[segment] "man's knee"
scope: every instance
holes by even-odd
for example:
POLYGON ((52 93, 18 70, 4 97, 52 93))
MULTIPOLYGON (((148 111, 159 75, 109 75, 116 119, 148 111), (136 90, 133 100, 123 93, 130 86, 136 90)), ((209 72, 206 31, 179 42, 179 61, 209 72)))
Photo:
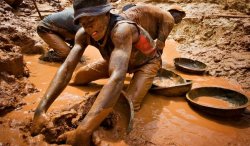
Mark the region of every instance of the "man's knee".
POLYGON ((70 80, 70 85, 85 85, 91 82, 91 80, 87 77, 89 77, 88 72, 89 68, 86 66, 80 69, 74 73, 71 82, 70 80))
POLYGON ((49 32, 50 31, 46 28, 40 23, 39 23, 37 27, 37 32, 40 37, 41 35, 49 32))
POLYGON ((100 79, 109 77, 108 70, 108 63, 106 61, 102 60, 98 60, 98 61, 91 63, 79 69, 74 73, 71 83, 73 85, 85 85, 93 81, 100 79))
POLYGON ((132 101, 134 106, 134 110, 136 111, 140 110, 141 106, 142 103, 148 91, 151 87, 153 82, 153 80, 156 75, 158 71, 161 67, 161 60, 160 58, 156 58, 152 60, 149 63, 142 67, 141 67, 139 71, 135 73, 133 78, 131 82, 127 91, 128 96, 130 97, 132 101))

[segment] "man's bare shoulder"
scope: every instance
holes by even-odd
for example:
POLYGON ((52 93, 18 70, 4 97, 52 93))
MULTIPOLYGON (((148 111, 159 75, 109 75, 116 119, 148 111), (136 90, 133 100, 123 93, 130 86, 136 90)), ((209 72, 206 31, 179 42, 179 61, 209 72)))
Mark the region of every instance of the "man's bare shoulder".
POLYGON ((83 42, 85 42, 86 44, 88 36, 83 27, 81 27, 77 32, 75 36, 75 41, 77 44, 81 44, 84 45, 83 42))
POLYGON ((119 42, 125 40, 129 37, 132 37, 133 39, 133 35, 134 37, 137 32, 138 34, 138 31, 136 25, 137 24, 128 23, 127 21, 123 21, 123 22, 118 23, 111 32, 111 37, 113 41, 117 41, 119 42))
POLYGON ((131 32, 131 28, 132 30, 134 26, 135 28, 135 26, 131 24, 126 22, 127 21, 122 21, 117 24, 116 25, 111 32, 111 35, 116 35, 117 36, 121 35, 125 35, 129 33, 130 30, 131 32))

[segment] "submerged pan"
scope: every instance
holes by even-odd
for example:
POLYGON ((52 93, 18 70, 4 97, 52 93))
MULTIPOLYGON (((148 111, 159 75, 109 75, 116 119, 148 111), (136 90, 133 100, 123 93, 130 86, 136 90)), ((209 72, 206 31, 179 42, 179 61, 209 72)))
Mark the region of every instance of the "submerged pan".
POLYGON ((177 70, 179 70, 183 72, 194 74, 202 74, 206 71, 207 65, 199 61, 186 58, 175 58, 174 60, 174 64, 177 70))
POLYGON ((157 75, 154 79, 153 84, 150 90, 153 93, 170 97, 171 96, 180 96, 184 95, 191 89, 192 85, 192 81, 190 80, 186 80, 184 79, 180 76, 171 71, 164 69, 160 69, 157 75))
POLYGON ((189 104, 194 107, 194 108, 206 113, 214 115, 227 117, 240 115, 240 114, 244 112, 244 111, 248 105, 248 98, 244 95, 238 92, 228 89, 217 87, 201 87, 199 88, 193 89, 189 92, 186 94, 186 98, 189 104))
POLYGON ((124 91, 122 91, 121 95, 116 104, 114 108, 115 109, 113 110, 120 111, 121 115, 124 116, 125 120, 127 120, 126 131, 128 133, 132 130, 134 115, 134 109, 133 104, 130 98, 129 99, 124 91))
MULTIPOLYGON (((118 100, 113 108, 113 110, 117 112, 121 116, 120 119, 121 120, 122 120, 123 125, 121 125, 122 127, 126 129, 126 133, 128 133, 132 130, 134 115, 134 109, 133 104, 130 98, 129 99, 124 91, 122 91, 120 96, 118 100), (124 126, 125 123, 125 128, 124 126)), ((100 92, 101 91, 98 91, 91 96, 96 97, 97 97, 100 92)))

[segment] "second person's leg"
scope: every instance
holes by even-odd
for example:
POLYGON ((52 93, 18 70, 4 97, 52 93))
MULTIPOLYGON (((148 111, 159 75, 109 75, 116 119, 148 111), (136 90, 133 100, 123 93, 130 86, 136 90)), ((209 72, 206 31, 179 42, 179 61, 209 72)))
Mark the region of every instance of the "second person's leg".
POLYGON ((88 84, 89 82, 104 78, 108 78, 109 77, 108 70, 108 64, 105 60, 101 59, 95 62, 94 62, 82 67, 75 72, 70 83, 72 85, 81 85, 88 84))
POLYGON ((137 111, 140 109, 141 105, 142 102, 149 89, 151 88, 153 80, 156 75, 158 71, 161 67, 161 59, 159 58, 154 58, 147 64, 138 69, 134 74, 132 79, 126 91, 127 94, 129 98, 131 98, 132 101, 134 106, 135 111, 137 111))

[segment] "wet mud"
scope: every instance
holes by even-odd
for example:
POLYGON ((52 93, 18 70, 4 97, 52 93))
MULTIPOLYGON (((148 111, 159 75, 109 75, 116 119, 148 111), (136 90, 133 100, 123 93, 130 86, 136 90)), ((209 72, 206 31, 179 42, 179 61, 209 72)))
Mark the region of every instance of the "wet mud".
MULTIPOLYGON (((132 131, 127 135, 117 133, 117 128, 107 130, 103 125, 95 131, 93 137, 93 143, 100 145, 108 144, 113 145, 167 145, 182 145, 191 145, 194 141, 198 145, 202 145, 206 143, 217 145, 234 145, 249 144, 250 141, 247 135, 250 135, 250 118, 248 114, 244 114, 236 118, 223 118, 211 116, 198 111, 190 107, 186 102, 184 97, 165 97, 149 93, 146 97, 141 110, 135 113, 135 117, 132 131)), ((100 80, 89 86, 78 88, 69 86, 59 97, 48 111, 50 117, 53 124, 48 126, 43 133, 35 137, 31 136, 29 131, 34 110, 45 91, 45 90, 60 64, 54 63, 45 63, 38 60, 39 55, 33 56, 24 56, 28 66, 31 70, 30 79, 36 86, 41 92, 25 97, 25 105, 20 109, 10 113, 0 119, 2 123, 1 129, 3 133, 18 137, 14 141, 5 136, 0 133, 0 141, 6 144, 29 145, 48 145, 48 142, 54 144, 57 136, 66 131, 76 128, 77 124, 73 124, 82 118, 78 117, 84 115, 81 108, 72 109, 72 107, 80 107, 80 103, 84 101, 98 90, 107 80, 100 80), (50 72, 45 80, 43 74, 50 72)), ((192 79, 194 83, 193 88, 204 86, 213 86, 224 87, 236 90, 249 96, 250 94, 242 89, 239 85, 224 79, 215 77, 191 75, 184 74, 175 70, 173 64, 167 64, 168 68, 186 79, 192 79)), ((164 52, 163 59, 165 54, 178 54, 174 47, 169 47, 168 52, 164 52)), ((167 41, 168 46, 176 46, 174 41, 167 41)), ((95 48, 89 47, 86 53, 94 54, 90 50, 95 48)), ((110 118, 115 121, 117 118, 110 118)), ((96 53, 95 57, 100 55, 96 53)), ((89 60, 92 62, 95 58, 89 60)), ((174 58, 167 58, 171 60, 174 58)), ((130 76, 126 78, 129 80, 130 76)))
POLYGON ((5 113, 20 107, 26 103, 21 99, 27 95, 38 91, 35 87, 27 78, 29 76, 29 72, 27 68, 23 59, 23 55, 20 53, 19 48, 21 48, 17 46, 7 45, 0 44, 0 67, 1 65, 0 72, 0 115, 4 115, 5 113))
MULTIPOLYGON (((98 94, 98 92, 91 95, 83 97, 83 99, 80 103, 73 105, 73 106, 66 109, 63 109, 60 111, 51 112, 49 115, 50 120, 48 124, 42 129, 41 134, 43 134, 45 140, 49 143, 65 144, 65 141, 62 141, 58 139, 58 137, 68 131, 75 130, 78 126, 79 124, 84 118, 89 111, 95 100, 98 94)), ((122 122, 123 121, 118 121, 118 119, 121 119, 119 112, 114 110, 115 111, 111 112, 101 124, 100 127, 101 128, 105 131, 114 129, 114 127, 117 127, 118 122, 122 122)), ((122 129, 116 128, 116 132, 121 134, 117 134, 117 136, 122 136, 122 129)), ((98 143, 97 136, 95 136, 95 138, 93 142, 98 143)), ((104 138, 103 137, 107 137, 106 135, 102 135, 102 140, 104 138)), ((100 138, 100 133, 99 136, 100 138)))
MULTIPOLYGON (((249 50, 250 46, 249 27, 250 18, 249 16, 249 12, 242 13, 233 9, 222 9, 225 5, 213 3, 214 4, 206 3, 190 3, 188 4, 183 4, 184 9, 188 12, 186 18, 178 25, 174 29, 170 37, 179 42, 180 44, 177 49, 181 57, 189 58, 203 62, 207 65, 208 74, 212 76, 223 77, 228 79, 234 82, 238 82, 245 90, 250 90, 250 82, 249 78, 247 78, 250 74, 249 66, 250 64, 249 60, 250 56, 249 50)), ((249 11, 249 6, 246 7, 249 11)))
MULTIPOLYGON (((34 112, 44 93, 60 64, 43 62, 38 59, 40 55, 34 55, 34 53, 41 53, 44 48, 43 43, 36 33, 35 28, 40 19, 31 0, 24 0, 17 10, 2 1, 0 3, 0 101, 0 145, 58 145, 65 142, 56 142, 57 137, 64 132, 75 129, 86 114, 94 100, 92 95, 104 85, 108 80, 98 80, 88 86, 80 87, 68 86, 47 111, 51 121, 39 136, 31 137, 30 129, 34 112), (5 67, 2 63, 8 63, 5 67)), ((208 86, 222 87, 232 89, 250 97, 249 86, 249 41, 249 18, 242 17, 250 13, 244 2, 233 1, 209 1, 212 3, 202 3, 206 1, 197 1, 189 2, 178 0, 187 12, 187 16, 181 24, 176 26, 170 35, 163 53, 163 68, 173 71, 184 78, 193 81, 193 88, 208 86), (185 57, 202 61, 208 65, 209 75, 193 75, 182 73, 175 69, 173 62, 174 57, 185 57), (214 15, 214 12, 231 16, 225 17, 214 15), (242 16, 232 19, 231 15, 242 16)), ((250 117, 249 113, 250 107, 239 117, 224 118, 208 115, 189 106, 184 97, 167 97, 154 94, 149 92, 146 97, 141 110, 135 113, 132 132, 126 134, 124 128, 127 118, 114 111, 92 135, 92 140, 95 145, 144 145, 148 146, 183 145, 250 145, 250 117)), ((71 1, 64 0, 60 2, 54 1, 39 0, 37 3, 43 16, 47 15, 70 5, 71 1)), ((89 58, 86 63, 96 60, 101 56, 94 47, 88 47, 85 54, 89 58)), ((165 9, 174 1, 156 1, 146 1, 165 9)), ((126 3, 143 1, 128 1, 118 1, 113 5, 119 8, 126 3)), ((127 75, 125 86, 129 83, 132 75, 127 75)), ((79 64, 79 68, 85 64, 79 64)))

